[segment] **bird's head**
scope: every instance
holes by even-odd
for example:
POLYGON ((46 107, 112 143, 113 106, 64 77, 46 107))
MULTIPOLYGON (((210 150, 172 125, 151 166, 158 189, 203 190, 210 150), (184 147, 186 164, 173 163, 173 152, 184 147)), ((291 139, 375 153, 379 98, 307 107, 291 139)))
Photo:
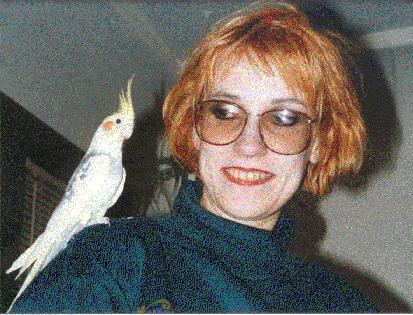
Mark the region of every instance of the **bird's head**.
POLYGON ((120 140, 125 140, 130 138, 133 132, 135 115, 134 112, 131 95, 131 91, 132 77, 128 82, 127 90, 126 95, 122 89, 119 97, 120 99, 119 110, 105 119, 100 126, 104 134, 113 138, 120 138, 120 140))

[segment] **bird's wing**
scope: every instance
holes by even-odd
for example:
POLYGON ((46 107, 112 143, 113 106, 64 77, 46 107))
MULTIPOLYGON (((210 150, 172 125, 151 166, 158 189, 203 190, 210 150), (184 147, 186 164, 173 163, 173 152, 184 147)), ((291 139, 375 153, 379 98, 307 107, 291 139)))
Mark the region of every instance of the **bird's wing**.
POLYGON ((110 172, 111 168, 112 160, 108 155, 102 154, 87 154, 83 159, 78 166, 74 173, 69 182, 65 193, 71 196, 75 194, 84 189, 93 188, 94 185, 90 186, 91 183, 99 183, 108 180, 108 176, 110 172))
MULTIPOLYGON (((85 205, 95 202, 97 198, 102 198, 102 200, 111 196, 104 195, 104 190, 102 187, 106 187, 108 185, 108 181, 115 180, 112 175, 113 173, 113 164, 111 159, 109 156, 101 154, 91 154, 85 156, 75 171, 69 182, 64 195, 60 203, 54 212, 47 226, 49 229, 49 225, 55 227, 62 224, 62 220, 69 219, 73 220, 72 224, 77 222, 81 215, 86 215, 85 211, 89 211, 85 205), (103 191, 101 195, 98 192, 103 191)), ((115 185, 118 183, 112 183, 115 185)))
POLYGON ((118 187, 116 192, 110 202, 108 208, 112 207, 117 201, 121 194, 123 190, 125 182, 126 176, 126 172, 124 168, 122 168, 122 180, 118 187))

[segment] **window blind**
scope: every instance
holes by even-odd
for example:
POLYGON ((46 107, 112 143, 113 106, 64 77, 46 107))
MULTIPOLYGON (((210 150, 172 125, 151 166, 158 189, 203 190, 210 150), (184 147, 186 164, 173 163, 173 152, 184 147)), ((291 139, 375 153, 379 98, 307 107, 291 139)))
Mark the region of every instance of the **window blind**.
POLYGON ((25 169, 25 195, 23 215, 22 219, 21 244, 20 249, 22 253, 29 247, 44 230, 51 215, 63 196, 66 186, 66 185, 51 175, 45 170, 26 158, 25 169))

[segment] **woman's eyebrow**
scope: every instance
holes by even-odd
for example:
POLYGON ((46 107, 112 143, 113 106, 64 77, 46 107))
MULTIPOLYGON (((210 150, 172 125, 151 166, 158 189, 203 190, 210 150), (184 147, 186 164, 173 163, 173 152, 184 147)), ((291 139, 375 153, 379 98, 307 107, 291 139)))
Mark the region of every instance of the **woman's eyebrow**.
POLYGON ((271 104, 275 106, 283 105, 283 108, 285 105, 290 108, 299 110, 300 109, 304 111, 308 110, 308 106, 302 101, 296 98, 281 98, 279 99, 274 99, 270 101, 271 104))
POLYGON ((240 97, 236 95, 226 92, 216 91, 218 92, 216 92, 209 94, 206 95, 208 99, 209 98, 222 98, 234 101, 239 101, 240 99, 240 97))
POLYGON ((283 98, 276 98, 271 100, 271 103, 281 103, 279 102, 298 103, 304 105, 303 101, 300 100, 300 99, 293 97, 287 97, 283 98))

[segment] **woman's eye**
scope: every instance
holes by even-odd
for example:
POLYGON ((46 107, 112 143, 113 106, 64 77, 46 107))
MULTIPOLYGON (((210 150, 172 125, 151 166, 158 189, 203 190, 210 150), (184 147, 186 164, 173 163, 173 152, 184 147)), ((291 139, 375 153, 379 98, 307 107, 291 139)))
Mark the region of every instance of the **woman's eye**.
POLYGON ((300 122, 301 117, 297 114, 286 110, 281 110, 283 111, 275 111, 273 115, 273 121, 275 125, 280 126, 285 126, 290 127, 288 126, 293 126, 300 122))
POLYGON ((216 118, 221 120, 225 120, 232 119, 238 116, 238 110, 235 106, 227 104, 214 104, 210 109, 210 110, 215 117, 216 118))

